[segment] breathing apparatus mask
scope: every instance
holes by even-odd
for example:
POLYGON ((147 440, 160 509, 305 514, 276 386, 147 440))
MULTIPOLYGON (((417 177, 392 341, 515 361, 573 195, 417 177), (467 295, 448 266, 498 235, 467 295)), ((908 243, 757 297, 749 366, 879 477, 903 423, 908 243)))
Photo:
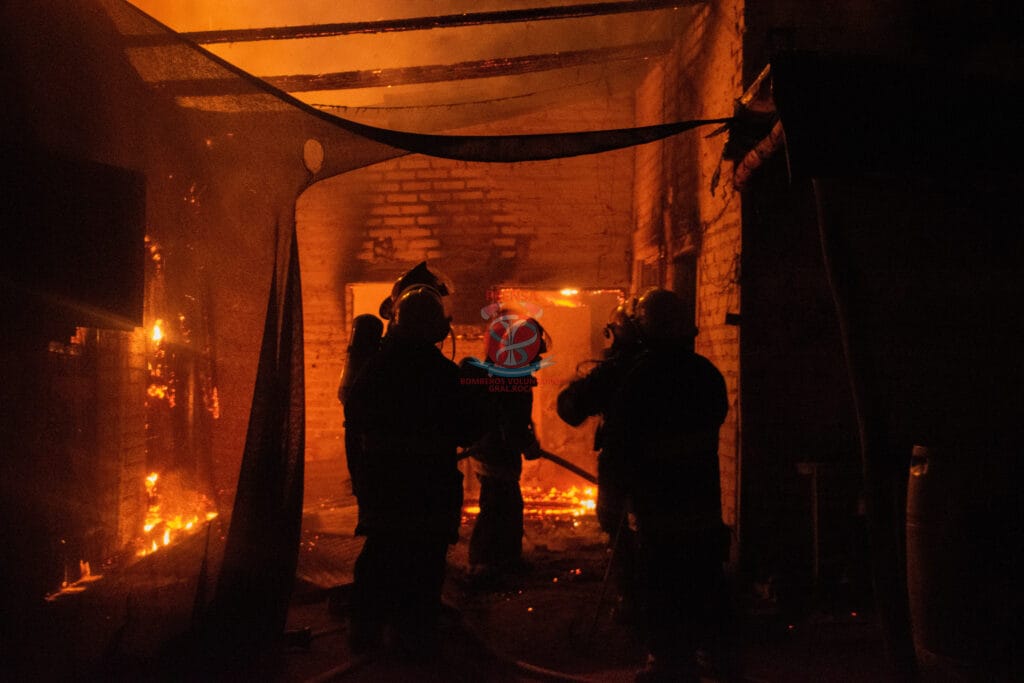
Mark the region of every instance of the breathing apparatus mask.
POLYGON ((602 331, 605 338, 611 340, 611 349, 616 350, 636 345, 640 338, 639 327, 634 312, 636 300, 632 299, 624 302, 615 308, 610 315, 609 320, 602 331))

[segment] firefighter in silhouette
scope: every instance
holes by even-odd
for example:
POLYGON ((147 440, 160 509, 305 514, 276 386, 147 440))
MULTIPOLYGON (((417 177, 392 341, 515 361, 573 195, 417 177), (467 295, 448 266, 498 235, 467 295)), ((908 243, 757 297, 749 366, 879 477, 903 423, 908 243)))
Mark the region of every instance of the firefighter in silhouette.
POLYGON ((449 322, 438 290, 423 284, 404 288, 393 304, 388 331, 378 350, 365 363, 347 389, 344 405, 347 431, 358 444, 358 449, 348 454, 360 515, 357 533, 365 536, 365 544, 355 564, 350 639, 354 652, 365 652, 379 645, 389 628, 399 651, 418 657, 435 653, 448 546, 458 540, 462 501, 462 475, 458 468, 457 448, 479 437, 479 419, 468 391, 460 384, 458 367, 443 356, 437 345, 449 334, 449 322))
MULTIPOLYGON (((452 290, 441 275, 431 270, 423 261, 395 280, 391 292, 379 305, 379 318, 371 314, 362 314, 353 319, 345 366, 341 376, 337 394, 339 402, 346 403, 356 378, 369 361, 380 351, 384 327, 381 318, 390 326, 393 321, 395 306, 402 294, 412 287, 425 287, 441 298, 448 296, 452 290)), ((346 427, 345 434, 346 457, 354 496, 359 497, 358 482, 362 480, 358 470, 364 460, 361 456, 361 439, 346 427)))
POLYGON ((632 314, 633 303, 628 301, 614 308, 604 331, 605 337, 612 340, 604 359, 583 376, 571 382, 558 394, 556 407, 559 417, 571 426, 580 426, 587 417, 598 416, 600 420, 594 436, 594 450, 598 452, 598 493, 596 510, 601 529, 608 534, 612 550, 610 570, 617 588, 616 619, 627 622, 633 619, 635 611, 635 597, 634 584, 636 545, 635 535, 628 522, 628 505, 625 470, 630 452, 624 440, 622 420, 616 399, 626 373, 634 362, 641 347, 637 324, 632 314))
POLYGON ((338 399, 344 405, 351 386, 362 367, 379 349, 384 328, 381 320, 392 322, 396 302, 403 293, 412 286, 424 286, 434 291, 438 297, 445 297, 453 292, 443 277, 429 268, 426 262, 421 262, 398 278, 394 283, 390 294, 381 303, 378 311, 380 318, 369 314, 358 315, 354 319, 347 354, 347 362, 342 374, 338 390, 338 399))
POLYGON ((719 429, 729 409, 724 378, 710 361, 694 352, 695 329, 680 298, 670 290, 656 289, 646 292, 637 302, 636 319, 643 349, 624 377, 618 399, 624 439, 630 448, 624 483, 637 526, 638 566, 639 634, 649 653, 648 665, 636 678, 643 681, 698 681, 697 654, 700 649, 719 654, 724 621, 730 618, 723 567, 728 549, 728 529, 722 524, 718 452, 719 429))
POLYGON ((485 385, 476 385, 479 404, 485 408, 485 426, 483 436, 467 450, 474 460, 480 486, 479 511, 469 542, 470 573, 475 582, 486 582, 525 568, 522 557, 523 517, 523 500, 520 484, 523 457, 530 461, 541 457, 541 448, 534 431, 532 416, 533 388, 537 383, 529 368, 537 366, 548 349, 547 334, 536 319, 507 308, 497 308, 487 335, 487 368, 464 359, 460 366, 465 377, 488 378, 485 385), (508 350, 523 346, 521 356, 514 360, 508 350))

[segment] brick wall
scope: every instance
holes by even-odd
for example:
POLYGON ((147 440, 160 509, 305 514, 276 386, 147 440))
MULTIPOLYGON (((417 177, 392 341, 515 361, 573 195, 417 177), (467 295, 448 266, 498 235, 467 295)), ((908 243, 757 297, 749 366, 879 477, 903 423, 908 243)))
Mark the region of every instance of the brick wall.
MULTIPOLYGON (((718 168, 724 136, 705 138, 712 128, 701 128, 640 149, 637 154, 634 207, 635 233, 634 292, 651 283, 679 289, 687 268, 695 267, 695 320, 700 331, 696 343, 698 352, 708 357, 726 377, 731 410, 720 433, 723 517, 728 524, 735 525, 738 517, 739 435, 739 328, 726 322, 726 313, 740 313, 739 258, 741 247, 740 199, 725 180, 711 193, 712 178, 718 168)), ((636 120, 638 125, 685 119, 718 118, 732 114, 733 102, 743 91, 742 69, 743 2, 706 6, 688 27, 686 37, 666 60, 649 74, 637 98, 636 120)), ((723 168, 722 177, 727 178, 729 168, 723 168)))
MULTIPOLYGON (((423 259, 445 274, 456 286, 450 303, 456 324, 478 323, 488 290, 499 285, 546 288, 627 288, 630 280, 630 236, 632 223, 633 149, 539 162, 500 164, 473 163, 411 155, 329 179, 310 188, 299 200, 296 214, 303 282, 306 358, 308 490, 312 496, 339 494, 338 481, 344 479, 342 413, 335 394, 347 344, 345 288, 348 283, 390 281, 423 259)), ((587 101, 464 131, 474 133, 549 132, 629 127, 633 119, 633 92, 587 101)))
POLYGON ((101 330, 96 335, 97 357, 95 405, 97 426, 95 455, 100 477, 96 507, 100 514, 108 516, 103 521, 108 547, 102 548, 102 557, 128 544, 138 536, 147 509, 143 482, 146 475, 145 394, 146 380, 145 331, 137 327, 132 333, 101 330))
POLYGON ((43 506, 53 521, 52 532, 62 539, 60 562, 70 569, 71 580, 78 579, 78 560, 85 560, 95 565, 125 548, 140 533, 146 510, 144 479, 146 475, 146 420, 145 401, 146 379, 145 335, 139 327, 133 332, 80 328, 70 342, 51 341, 40 383, 43 403, 39 418, 48 427, 39 438, 47 454, 38 464, 47 488, 51 493, 43 506))

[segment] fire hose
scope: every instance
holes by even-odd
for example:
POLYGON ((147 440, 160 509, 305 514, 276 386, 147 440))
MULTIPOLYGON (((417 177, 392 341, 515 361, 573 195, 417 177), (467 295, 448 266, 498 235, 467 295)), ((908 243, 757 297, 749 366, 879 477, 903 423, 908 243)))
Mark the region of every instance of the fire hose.
POLYGON ((597 485, 598 481, 597 477, 586 470, 561 457, 542 449, 539 452, 540 457, 553 463, 579 476, 592 484, 597 485))
MULTIPOLYGON (((598 481, 596 476, 590 472, 559 456, 543 449, 539 449, 526 459, 533 460, 540 458, 547 460, 577 475, 592 484, 597 485, 598 481)), ((475 457, 477 452, 476 448, 468 448, 461 451, 459 455, 459 460, 469 457, 475 457)))

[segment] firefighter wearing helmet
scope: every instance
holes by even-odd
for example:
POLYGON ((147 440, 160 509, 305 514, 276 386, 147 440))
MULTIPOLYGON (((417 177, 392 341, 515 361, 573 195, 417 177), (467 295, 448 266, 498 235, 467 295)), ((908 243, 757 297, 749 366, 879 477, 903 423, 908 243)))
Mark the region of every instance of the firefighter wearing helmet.
POLYGON ((665 289, 656 288, 646 291, 638 300, 635 307, 635 320, 639 336, 648 348, 682 345, 692 346, 692 341, 697 333, 697 329, 688 317, 688 311, 682 300, 676 293, 665 289))
POLYGON ((447 548, 458 540, 463 490, 457 448, 478 439, 481 419, 467 389, 460 383, 458 367, 441 353, 437 345, 449 332, 449 320, 437 288, 421 283, 405 287, 394 299, 387 333, 355 374, 345 394, 346 444, 354 444, 347 454, 353 489, 360 509, 356 533, 366 538, 354 570, 350 639, 353 650, 364 653, 380 644, 385 627, 391 628, 399 648, 413 656, 430 656, 436 649, 447 548))
POLYGON ((379 316, 385 320, 392 320, 396 303, 403 293, 413 287, 425 287, 431 289, 441 298, 453 293, 443 276, 429 268, 426 262, 422 262, 401 276, 395 281, 390 295, 381 302, 379 309, 379 316))
POLYGON ((640 636, 649 653, 649 665, 636 680, 699 680, 696 655, 704 647, 726 667, 732 659, 721 651, 731 619, 722 564, 728 551, 728 528, 722 524, 718 452, 719 431, 729 408, 724 378, 708 359, 694 352, 694 338, 697 331, 682 300, 670 290, 654 289, 645 292, 636 303, 636 321, 643 349, 623 379, 617 399, 629 461, 624 483, 636 521, 640 580, 638 590, 640 636))
MULTIPOLYGON (((390 327, 394 319, 396 305, 401 296, 414 288, 418 290, 427 289, 434 293, 440 302, 454 290, 448 284, 443 276, 429 268, 426 262, 421 262, 395 280, 390 294, 380 303, 378 311, 380 317, 369 314, 360 314, 353 319, 350 340, 347 350, 347 361, 343 370, 338 390, 338 398, 341 403, 345 403, 352 384, 363 366, 380 348, 384 326, 381 320, 387 321, 390 327)), ((449 328, 446 319, 443 324, 447 334, 449 328)), ((440 312, 436 320, 446 316, 440 312)), ((439 330, 442 323, 438 322, 439 330)))
POLYGON ((473 459, 479 485, 479 511, 469 541, 470 578, 477 585, 493 584, 509 574, 520 572, 527 566, 522 557, 522 541, 524 533, 523 498, 520 483, 523 459, 532 460, 541 457, 542 450, 535 432, 532 418, 533 390, 537 383, 530 369, 536 366, 548 350, 550 339, 538 320, 523 311, 506 307, 499 307, 489 319, 495 324, 488 331, 486 369, 463 359, 461 366, 464 376, 477 380, 489 378, 487 386, 479 385, 478 403, 485 408, 485 426, 482 437, 467 450, 473 459), (491 377, 489 369, 517 369, 514 377, 497 374, 491 377), (512 352, 524 339, 530 343, 518 355, 512 352))
POLYGON ((616 396, 624 378, 641 349, 638 325, 633 312, 635 301, 627 300, 613 309, 603 333, 610 342, 602 360, 595 363, 586 373, 569 383, 558 395, 556 405, 559 417, 570 426, 580 426, 588 417, 595 416, 600 419, 595 431, 593 448, 597 453, 598 488, 596 511, 601 528, 608 536, 612 551, 610 571, 617 593, 614 613, 619 621, 629 622, 635 617, 635 572, 636 544, 635 535, 628 522, 628 501, 625 487, 629 450, 626 445, 622 428, 621 412, 617 410, 616 396))

